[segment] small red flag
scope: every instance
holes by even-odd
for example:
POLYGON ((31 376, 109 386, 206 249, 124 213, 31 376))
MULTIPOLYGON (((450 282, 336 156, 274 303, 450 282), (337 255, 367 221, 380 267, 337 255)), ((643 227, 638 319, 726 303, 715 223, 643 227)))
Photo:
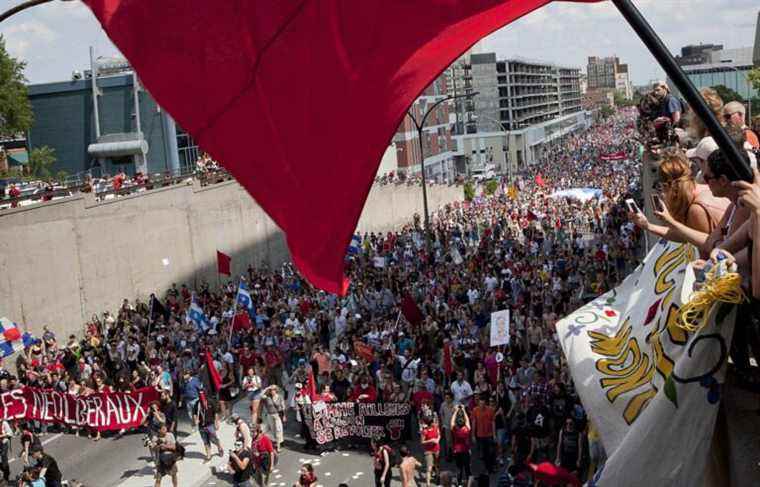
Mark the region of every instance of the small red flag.
POLYGON ((539 480, 550 486, 561 486, 570 484, 571 485, 580 487, 582 485, 578 478, 566 469, 549 462, 543 462, 539 464, 528 463, 528 466, 533 473, 535 479, 539 480))
POLYGON ((404 316, 410 324, 415 325, 419 325, 423 321, 424 317, 422 313, 414 300, 411 296, 407 294, 402 300, 401 305, 401 309, 404 316))
POLYGON ((230 267, 231 269, 231 257, 217 250, 217 252, 218 273, 230 276, 231 274, 230 267))
POLYGON ((541 187, 543 187, 545 186, 545 182, 541 174, 540 173, 536 175, 535 180, 536 184, 541 187))
POLYGON ((219 391, 221 384, 221 378, 219 373, 215 366, 214 361, 210 352, 206 350, 205 354, 206 362, 209 373, 210 378, 215 390, 219 391))
POLYGON ((372 362, 374 359, 374 355, 372 347, 362 342, 357 340, 358 341, 354 341, 354 350, 356 354, 364 359, 368 362, 372 362))
POLYGON ((451 352, 451 343, 445 343, 443 351, 443 365, 445 376, 450 377, 453 373, 453 362, 451 352))
POLYGON ((315 380, 313 370, 310 369, 307 379, 307 392, 312 402, 316 401, 318 397, 318 394, 315 380))

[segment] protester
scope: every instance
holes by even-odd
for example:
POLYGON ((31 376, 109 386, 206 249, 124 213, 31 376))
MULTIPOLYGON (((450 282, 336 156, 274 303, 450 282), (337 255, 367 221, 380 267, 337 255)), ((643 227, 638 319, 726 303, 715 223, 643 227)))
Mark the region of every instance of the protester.
POLYGON ((402 446, 400 450, 401 462, 399 469, 401 473, 402 487, 416 487, 417 485, 415 478, 416 474, 416 469, 422 465, 413 457, 408 447, 402 446))
POLYGON ((156 437, 150 444, 151 448, 155 451, 156 462, 155 469, 155 487, 161 487, 163 476, 171 476, 172 487, 178 487, 177 466, 176 440, 173 434, 168 432, 166 424, 161 424, 156 437))
POLYGON ((253 476, 253 458, 250 450, 246 448, 242 441, 236 441, 234 450, 229 453, 229 466, 233 473, 233 477, 232 481, 234 487, 252 487, 251 480, 253 476))
MULTIPOLYGON (((45 484, 44 482, 45 487, 62 487, 62 475, 57 462, 52 456, 46 453, 41 446, 32 447, 31 456, 35 462, 34 466, 39 470, 39 477, 44 478, 45 484)), ((173 487, 177 487, 176 481, 173 487)))
POLYGON ((390 454, 393 449, 382 441, 371 440, 371 445, 373 452, 373 462, 375 483, 375 487, 390 487, 391 483, 392 468, 390 454))

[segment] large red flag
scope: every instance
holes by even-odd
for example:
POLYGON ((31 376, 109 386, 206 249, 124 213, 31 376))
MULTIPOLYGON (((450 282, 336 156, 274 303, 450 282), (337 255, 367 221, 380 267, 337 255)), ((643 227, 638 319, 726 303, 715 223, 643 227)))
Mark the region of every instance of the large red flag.
POLYGON ((414 325, 418 325, 423 322, 424 317, 422 313, 417 304, 411 296, 407 294, 402 298, 401 305, 401 310, 404 316, 410 324, 414 325))
POLYGON ((231 273, 231 257, 217 250, 217 256, 218 274, 224 274, 230 277, 231 273))
POLYGON ((294 263, 312 284, 327 291, 345 294, 348 283, 344 275, 344 257, 383 154, 410 104, 448 65, 481 38, 551 0, 271 0, 237 1, 184 0, 84 0, 100 21, 108 35, 133 66, 147 90, 204 149, 230 171, 285 233, 294 263))

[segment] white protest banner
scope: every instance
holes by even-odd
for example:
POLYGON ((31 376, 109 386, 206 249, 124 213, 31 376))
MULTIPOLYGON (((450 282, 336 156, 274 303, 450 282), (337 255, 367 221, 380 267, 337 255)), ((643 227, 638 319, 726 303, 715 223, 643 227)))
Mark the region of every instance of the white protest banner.
POLYGON ((728 351, 734 327, 735 306, 723 304, 716 306, 707 317, 705 326, 696 333, 689 333, 679 326, 679 309, 692 297, 694 276, 689 262, 697 258, 696 250, 688 245, 661 241, 652 249, 643 262, 620 286, 579 309, 557 323, 557 331, 579 395, 590 419, 597 427, 609 459, 588 485, 600 487, 669 486, 701 486, 710 473, 708 463, 728 351))
POLYGON ((510 324, 510 313, 508 309, 491 313, 490 338, 490 345, 491 347, 509 344, 510 338, 509 332, 510 324))
POLYGON ((374 267, 379 268, 384 268, 386 264, 386 258, 381 256, 373 257, 373 261, 374 267))

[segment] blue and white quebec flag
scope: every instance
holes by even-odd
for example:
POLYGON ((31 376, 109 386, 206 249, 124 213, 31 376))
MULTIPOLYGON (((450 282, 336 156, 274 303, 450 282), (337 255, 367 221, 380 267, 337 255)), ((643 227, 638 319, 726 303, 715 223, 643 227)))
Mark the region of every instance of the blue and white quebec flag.
POLYGON ((193 294, 190 307, 187 313, 187 320, 193 323, 200 332, 205 333, 211 326, 209 320, 202 309, 197 301, 196 296, 193 294))
POLYGON ((362 237, 358 234, 354 234, 348 249, 348 254, 355 255, 359 253, 361 249, 362 237))
POLYGON ((239 286, 236 300, 238 307, 245 309, 250 312, 254 310, 254 304, 250 293, 245 283, 241 282, 239 286))

